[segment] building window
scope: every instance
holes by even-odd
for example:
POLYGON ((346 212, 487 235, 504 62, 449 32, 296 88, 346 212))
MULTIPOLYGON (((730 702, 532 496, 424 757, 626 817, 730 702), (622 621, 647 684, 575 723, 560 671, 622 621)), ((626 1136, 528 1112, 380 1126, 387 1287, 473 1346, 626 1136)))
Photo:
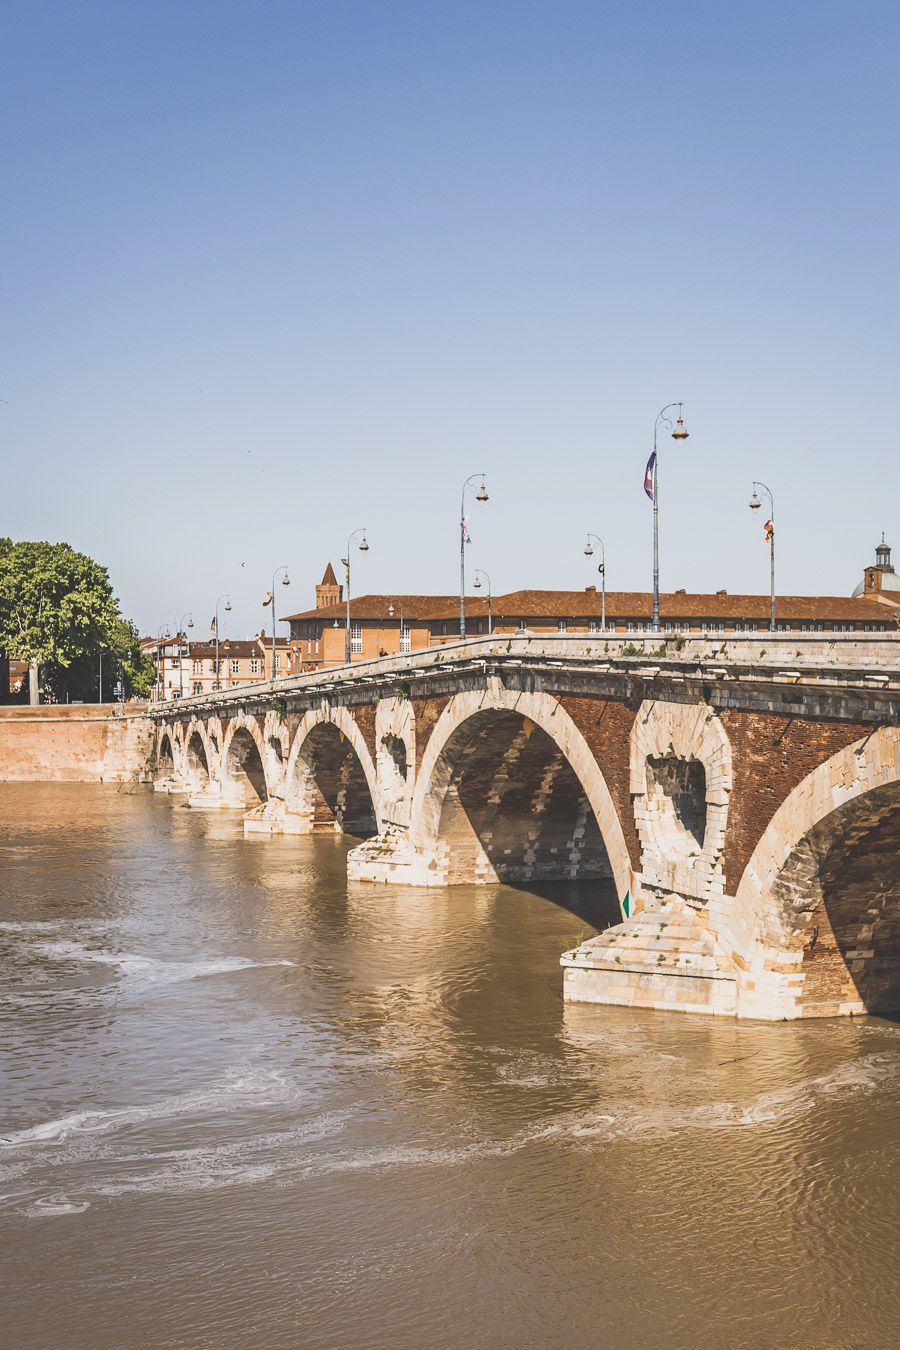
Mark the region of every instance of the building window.
MULTIPOLYGON (((400 652, 407 655, 411 650, 411 630, 408 624, 401 623, 400 638, 400 652)), ((481 630, 481 622, 479 619, 479 633, 481 630)))
POLYGON ((260 663, 259 658, 250 658, 250 671, 251 675, 258 675, 260 672, 260 663))
POLYGON ((557 628, 558 632, 563 633, 567 632, 567 625, 566 620, 560 619, 557 624, 557 628))
POLYGON ((362 627, 361 623, 351 623, 351 654, 362 654, 362 627))
POLYGON ((280 655, 277 651, 274 655, 274 669, 277 670, 280 668, 280 655))
POLYGON ((194 659, 192 663, 193 674, 197 675, 202 673, 202 661, 198 659, 194 659))
POLYGON ((211 659, 208 664, 209 666, 209 673, 213 675, 217 674, 216 669, 216 663, 214 659, 211 659))
POLYGON ((232 675, 238 675, 240 671, 240 664, 238 659, 232 659, 230 663, 230 669, 232 675))
POLYGON ((194 681, 193 686, 193 691, 194 695, 198 695, 202 694, 203 690, 202 682, 194 681))
POLYGON ((590 620, 588 624, 588 633, 596 633, 597 629, 597 624, 595 620, 590 620))

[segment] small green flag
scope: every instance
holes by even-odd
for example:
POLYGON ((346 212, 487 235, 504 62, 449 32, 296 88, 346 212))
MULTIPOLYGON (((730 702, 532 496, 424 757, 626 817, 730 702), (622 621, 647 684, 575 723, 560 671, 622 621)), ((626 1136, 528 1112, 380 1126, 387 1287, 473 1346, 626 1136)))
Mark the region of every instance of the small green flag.
POLYGON ((623 912, 626 918, 630 917, 632 912, 632 900, 630 894, 630 890, 627 890, 622 903, 623 912))

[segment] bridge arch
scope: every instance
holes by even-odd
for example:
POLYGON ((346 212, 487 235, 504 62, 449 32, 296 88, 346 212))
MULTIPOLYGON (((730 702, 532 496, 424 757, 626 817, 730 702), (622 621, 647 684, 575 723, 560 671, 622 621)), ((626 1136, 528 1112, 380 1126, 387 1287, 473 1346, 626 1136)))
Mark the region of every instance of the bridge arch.
POLYGON ((331 828, 355 835, 368 836, 375 834, 380 824, 377 806, 379 798, 374 764, 358 724, 346 708, 327 705, 305 714, 294 737, 284 774, 284 796, 287 810, 302 820, 307 828, 331 828))
POLYGON ((180 762, 180 746, 176 728, 168 724, 164 723, 159 726, 157 733, 156 756, 157 776, 162 779, 173 778, 177 775, 180 762))
POLYGON ((269 784, 266 772, 266 752, 262 734, 256 719, 248 714, 241 712, 232 717, 226 728, 219 757, 219 778, 221 785, 223 803, 250 809, 269 799, 269 784))
POLYGON ((184 775, 188 783, 194 791, 204 788, 214 776, 216 771, 216 764, 205 725, 200 721, 192 720, 184 732, 184 775))
POLYGON ((620 905, 632 885, 632 867, 619 818, 604 777, 588 744, 560 703, 549 694, 510 690, 491 679, 487 689, 462 692, 452 697, 435 725, 422 758, 411 803, 410 839, 416 851, 431 858, 436 883, 612 875, 620 905))
POLYGON ((745 868, 735 895, 736 920, 752 944, 752 965, 761 970, 779 969, 802 977, 801 1011, 806 1014, 900 1011, 900 727, 883 727, 843 749, 812 771, 789 795, 774 814, 745 868))

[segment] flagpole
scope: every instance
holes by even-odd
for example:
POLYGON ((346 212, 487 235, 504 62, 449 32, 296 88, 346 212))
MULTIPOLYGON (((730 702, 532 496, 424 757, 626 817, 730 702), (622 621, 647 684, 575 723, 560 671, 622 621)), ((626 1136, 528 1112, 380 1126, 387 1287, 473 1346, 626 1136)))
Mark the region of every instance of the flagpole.
POLYGON ((659 633, 660 608, 659 603, 659 536, 658 532, 659 510, 658 483, 658 460, 657 437, 660 424, 664 425, 672 434, 673 439, 680 441, 687 439, 688 433, 684 428, 681 414, 682 402, 673 402, 662 408, 658 414, 654 426, 653 449, 653 588, 652 617, 651 626, 654 633, 659 633), (679 411, 676 425, 667 415, 669 410, 677 407, 679 411))
POLYGON ((469 475, 462 487, 460 513, 460 640, 465 640, 465 551, 466 537, 465 504, 466 493, 477 479, 481 480, 479 491, 476 495, 476 500, 481 502, 488 501, 483 472, 469 475))

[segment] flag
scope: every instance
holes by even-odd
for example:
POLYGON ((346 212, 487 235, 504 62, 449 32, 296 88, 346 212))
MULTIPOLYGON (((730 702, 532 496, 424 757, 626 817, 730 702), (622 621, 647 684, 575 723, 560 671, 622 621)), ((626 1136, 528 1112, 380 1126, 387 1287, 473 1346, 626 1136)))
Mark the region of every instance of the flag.
POLYGON ((656 451, 653 451, 647 463, 643 486, 646 494, 650 500, 653 500, 656 464, 656 451))
POLYGON ((770 543, 772 542, 774 535, 774 526, 772 520, 767 520, 764 527, 765 535, 765 542, 770 543))
POLYGON ((461 531, 463 544, 470 544, 472 541, 467 527, 468 523, 468 517, 463 517, 461 521, 461 531))
POLYGON ((210 626, 210 637, 214 639, 217 635, 217 623, 216 616, 213 616, 210 626))
POLYGON ((266 596, 262 603, 262 607, 266 607, 273 602, 273 591, 266 592, 266 596))
POLYGON ((627 919, 632 916, 633 908, 633 902, 630 894, 630 890, 627 890, 622 903, 622 907, 624 915, 627 919))

